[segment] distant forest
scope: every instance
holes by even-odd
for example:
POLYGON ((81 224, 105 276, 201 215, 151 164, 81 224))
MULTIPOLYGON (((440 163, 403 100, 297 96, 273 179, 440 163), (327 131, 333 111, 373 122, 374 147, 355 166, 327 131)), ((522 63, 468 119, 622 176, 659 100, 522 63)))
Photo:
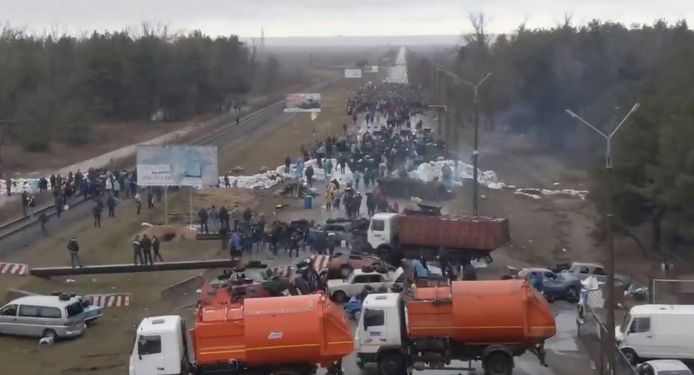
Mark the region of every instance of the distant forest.
MULTIPOLYGON (((598 152, 579 156, 601 155, 593 172, 593 197, 599 205, 605 201, 603 164, 604 141, 563 112, 565 108, 571 109, 590 122, 608 132, 637 101, 642 105, 616 137, 614 160, 615 187, 614 196, 618 212, 617 228, 626 231, 637 226, 647 226, 652 234, 651 249, 685 248, 694 242, 694 34, 683 20, 672 25, 662 20, 650 25, 625 26, 618 23, 594 21, 584 26, 574 27, 568 17, 564 24, 548 29, 529 29, 522 25, 512 34, 491 37, 486 33, 484 16, 471 17, 474 31, 457 50, 452 59, 440 61, 420 54, 410 61, 411 76, 427 87, 434 87, 440 77, 432 74, 432 63, 441 64, 474 83, 487 72, 492 72, 492 78, 481 90, 481 105, 486 127, 493 128, 501 126, 507 131, 534 134, 548 150, 571 150, 579 140, 591 140, 590 149, 598 152)), ((467 122, 472 112, 472 90, 447 80, 442 92, 436 99, 456 103, 463 111, 461 122, 467 122)))
MULTIPOLYGON (((227 110, 237 98, 250 90, 255 69, 254 50, 240 42, 236 36, 211 38, 196 30, 186 35, 168 35, 166 28, 154 28, 146 25, 138 32, 129 31, 96 33, 83 37, 56 35, 33 36, 7 26, 0 32, 0 120, 10 120, 18 125, 12 127, 13 134, 29 151, 45 151, 54 139, 77 145, 89 141, 90 124, 96 121, 122 121, 150 119, 156 117, 165 120, 181 120, 200 113, 227 110)), ((270 58, 271 67, 277 71, 277 59, 270 58)))

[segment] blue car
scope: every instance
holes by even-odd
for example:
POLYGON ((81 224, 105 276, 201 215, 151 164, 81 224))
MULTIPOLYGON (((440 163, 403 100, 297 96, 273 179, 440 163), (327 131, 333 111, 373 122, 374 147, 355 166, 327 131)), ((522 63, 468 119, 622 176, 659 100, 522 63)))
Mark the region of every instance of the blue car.
POLYGON ((545 268, 526 268, 518 271, 518 276, 525 279, 537 290, 544 295, 546 299, 550 302, 557 300, 565 300, 571 302, 578 302, 582 286, 580 279, 568 273, 557 273, 545 268))
POLYGON ((99 306, 91 304, 90 300, 81 296, 76 296, 83 308, 85 316, 85 322, 92 322, 100 318, 103 314, 103 308, 99 306))

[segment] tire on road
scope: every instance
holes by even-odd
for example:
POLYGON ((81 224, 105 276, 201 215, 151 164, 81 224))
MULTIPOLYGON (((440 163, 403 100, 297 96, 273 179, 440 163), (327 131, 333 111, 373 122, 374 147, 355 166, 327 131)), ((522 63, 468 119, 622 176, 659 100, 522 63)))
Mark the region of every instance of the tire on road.
POLYGON ((490 353, 484 357, 483 361, 484 375, 512 375, 513 371, 513 359, 508 353, 498 350, 490 353))
POLYGON ((389 352, 383 353, 379 356, 378 361, 378 369, 380 375, 407 375, 407 365, 403 356, 400 353, 392 351, 394 352, 389 352))

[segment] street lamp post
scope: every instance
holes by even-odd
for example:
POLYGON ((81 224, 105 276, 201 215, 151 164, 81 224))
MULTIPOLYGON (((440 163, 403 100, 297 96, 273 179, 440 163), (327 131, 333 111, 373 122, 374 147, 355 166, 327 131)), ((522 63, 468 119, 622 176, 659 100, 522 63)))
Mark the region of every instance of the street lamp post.
POLYGON ((493 74, 489 72, 476 84, 461 78, 454 73, 441 68, 436 68, 440 71, 467 85, 473 89, 474 95, 474 134, 472 159, 473 165, 473 216, 478 216, 478 161, 479 157, 478 150, 479 116, 479 102, 478 95, 479 87, 493 74))
POLYGON ((590 128, 605 139, 606 143, 605 163, 605 167, 607 174, 607 203, 605 212, 606 230, 608 246, 607 283, 607 307, 608 311, 607 322, 607 346, 606 351, 608 367, 608 374, 614 374, 616 366, 616 355, 615 351, 616 347, 615 332, 615 298, 614 287, 615 259, 612 228, 613 207, 612 196, 612 138, 631 115, 634 112, 639 108, 639 103, 636 103, 621 121, 615 127, 608 135, 592 125, 572 111, 568 109, 564 110, 567 114, 590 128))

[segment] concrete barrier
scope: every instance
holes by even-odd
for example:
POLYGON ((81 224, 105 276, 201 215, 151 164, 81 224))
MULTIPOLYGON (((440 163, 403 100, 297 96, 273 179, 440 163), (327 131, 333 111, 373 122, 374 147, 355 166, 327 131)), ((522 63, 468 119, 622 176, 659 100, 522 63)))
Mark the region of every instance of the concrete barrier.
POLYGON ((161 295, 162 299, 174 298, 176 297, 193 293, 198 289, 199 289, 203 286, 205 281, 202 274, 200 274, 181 281, 173 284, 165 288, 161 291, 161 295))
POLYGON ((6 295, 6 301, 8 302, 18 298, 34 295, 36 294, 34 293, 23 290, 15 289, 11 288, 7 290, 6 295))

